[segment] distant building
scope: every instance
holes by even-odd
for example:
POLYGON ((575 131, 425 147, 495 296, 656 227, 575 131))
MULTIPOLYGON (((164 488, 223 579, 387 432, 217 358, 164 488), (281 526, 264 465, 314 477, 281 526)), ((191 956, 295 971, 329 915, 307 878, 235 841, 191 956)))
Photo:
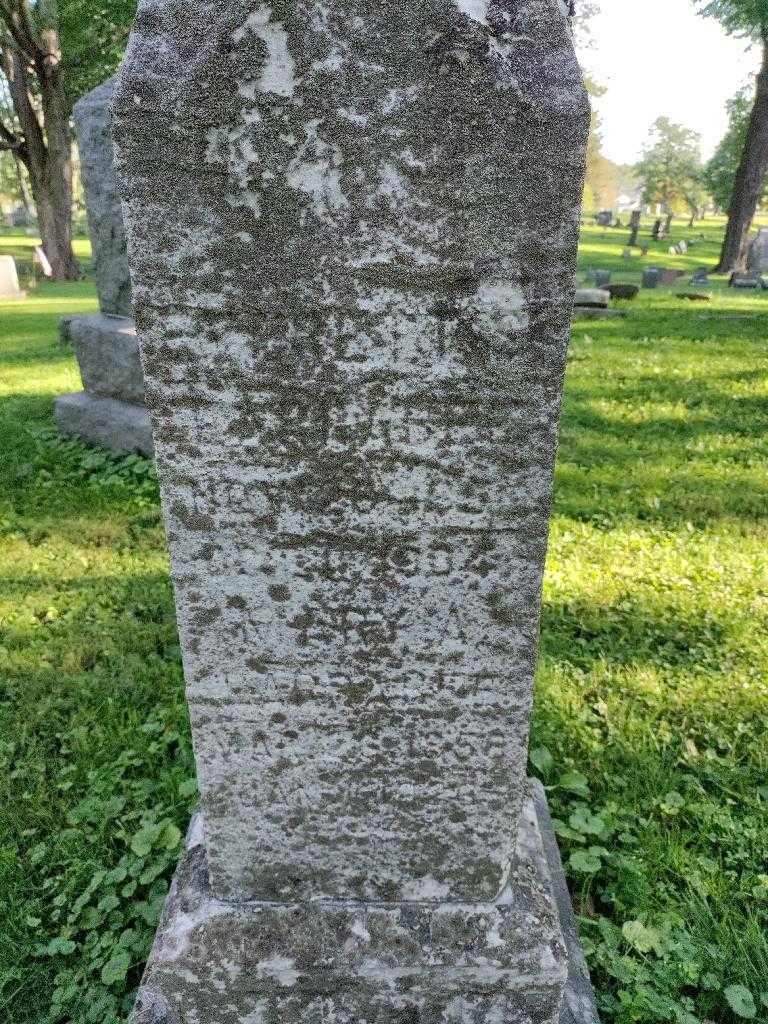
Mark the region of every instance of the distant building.
POLYGON ((621 214, 630 213, 635 210, 643 207, 640 190, 630 194, 622 194, 618 196, 615 205, 616 213, 621 214))

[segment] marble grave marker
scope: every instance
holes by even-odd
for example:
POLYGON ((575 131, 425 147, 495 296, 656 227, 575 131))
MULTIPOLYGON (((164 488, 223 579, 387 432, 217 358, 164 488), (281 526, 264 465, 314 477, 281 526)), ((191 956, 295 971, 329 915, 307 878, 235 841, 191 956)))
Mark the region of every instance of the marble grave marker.
POLYGON ((144 368, 166 519, 201 797, 136 1006, 136 1024, 397 1021, 593 1021, 594 1012, 541 793, 533 800, 524 771, 560 401, 574 290, 575 259, 589 110, 563 7, 548 0, 274 1, 143 0, 117 88, 114 127, 144 368))

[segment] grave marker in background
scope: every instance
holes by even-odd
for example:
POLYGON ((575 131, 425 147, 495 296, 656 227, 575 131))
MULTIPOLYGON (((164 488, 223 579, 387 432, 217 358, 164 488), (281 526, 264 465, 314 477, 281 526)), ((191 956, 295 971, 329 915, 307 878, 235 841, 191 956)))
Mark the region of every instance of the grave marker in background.
POLYGON ((761 228, 751 243, 749 249, 747 266, 749 271, 760 274, 768 272, 768 230, 761 228))
POLYGON ((20 289, 16 264, 14 258, 10 255, 0 255, 0 301, 18 300, 25 298, 25 293, 20 289))
POLYGON ((55 416, 60 433, 120 451, 151 455, 153 450, 151 423, 144 401, 143 378, 135 325, 132 318, 132 301, 125 232, 114 167, 114 155, 108 111, 116 84, 113 77, 76 103, 74 115, 77 132, 100 310, 99 314, 66 318, 62 325, 62 336, 74 346, 84 385, 84 392, 61 396, 55 402, 55 416))
POLYGON ((116 101, 115 125, 149 404, 152 411, 201 792, 201 809, 190 833, 137 1003, 136 1024, 299 1022, 594 1022, 595 1014, 542 795, 525 781, 528 726, 559 411, 573 297, 577 230, 590 113, 566 22, 549 0, 493 2, 358 3, 214 6, 202 0, 140 6, 116 101))

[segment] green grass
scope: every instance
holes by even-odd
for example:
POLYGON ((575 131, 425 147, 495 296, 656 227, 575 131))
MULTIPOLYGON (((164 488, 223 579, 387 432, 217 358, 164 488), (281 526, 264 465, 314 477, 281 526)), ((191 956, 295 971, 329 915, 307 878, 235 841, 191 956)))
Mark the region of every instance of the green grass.
MULTIPOLYGON (((35 247, 40 246, 41 241, 38 235, 18 229, 0 228, 0 254, 14 256, 21 287, 25 289, 34 289, 41 276, 39 268, 35 268, 33 260, 35 247)), ((92 268, 90 240, 84 237, 76 237, 73 241, 73 249, 76 257, 87 274, 92 268)))
MULTIPOLYGON (((768 293, 731 293, 715 282, 711 304, 685 304, 669 289, 642 292, 623 320, 576 322, 569 366, 549 558, 533 734, 533 766, 547 784, 603 1017, 615 1023, 768 1020, 768 662, 765 485, 768 426, 767 344, 768 293)), ((53 396, 79 386, 73 358, 55 340, 58 315, 95 306, 90 285, 43 286, 26 302, 0 306, 0 535, 0 1019, 19 1024, 124 1020, 195 793, 168 569, 155 483, 146 460, 116 459, 55 438, 50 429, 53 396)), ((631 277, 621 253, 625 232, 584 231, 581 270, 600 265, 631 277)), ((690 257, 648 257, 646 261, 690 267, 714 263, 721 223, 704 226, 707 241, 690 257)))

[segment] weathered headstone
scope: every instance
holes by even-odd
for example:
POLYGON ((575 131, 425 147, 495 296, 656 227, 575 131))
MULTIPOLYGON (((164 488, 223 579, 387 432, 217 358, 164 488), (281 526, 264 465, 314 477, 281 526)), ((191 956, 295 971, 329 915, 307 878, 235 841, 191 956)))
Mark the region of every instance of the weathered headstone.
POLYGON ((634 299, 638 294, 640 289, 637 284, 629 283, 615 283, 609 285, 607 289, 611 299, 630 300, 634 299))
POLYGON ((642 280, 642 288, 654 289, 657 288, 662 276, 662 272, 661 268, 648 268, 643 271, 642 280))
POLYGON ((55 402, 55 417, 61 433, 120 451, 152 454, 153 446, 150 417, 143 400, 143 379, 135 325, 132 317, 132 300, 125 231, 115 172, 109 110, 115 86, 114 78, 99 86, 76 104, 74 113, 78 139, 100 309, 99 314, 66 318, 62 325, 62 337, 74 346, 84 385, 84 392, 62 396, 55 402))
POLYGON ((10 255, 0 255, 0 301, 17 300, 25 297, 25 293, 20 289, 16 264, 14 258, 10 255))
POLYGON ((762 278, 759 273, 753 271, 749 272, 736 272, 732 273, 729 279, 729 287, 740 289, 760 289, 762 286, 762 278))
POLYGON ((608 227, 612 225, 613 219, 613 215, 611 210, 604 210, 597 213, 595 220, 597 226, 608 227))
POLYGON ((110 107, 115 87, 116 78, 110 78, 79 100, 74 109, 74 118, 80 155, 81 168, 100 308, 103 314, 127 317, 132 317, 132 294, 123 215, 114 166, 114 154, 110 121, 110 107))
POLYGON ((709 269, 706 267, 697 267, 694 271, 690 283, 693 285, 705 285, 709 284, 709 269))
POLYGON ((153 416, 201 793, 201 811, 192 827, 137 1002, 136 1022, 470 1022, 594 1020, 594 1006, 576 942, 541 792, 533 802, 525 778, 528 723, 557 428, 573 294, 577 232, 589 109, 565 18, 549 0, 440 0, 279 4, 151 1, 141 4, 115 101, 115 128, 149 405, 153 416))
POLYGON ((596 288, 603 288, 610 284, 612 275, 610 271, 606 270, 597 269, 591 272, 591 278, 596 288))
POLYGON ((761 274, 768 271, 768 229, 761 228, 751 243, 748 252, 748 261, 747 266, 749 271, 761 274))
POLYGON ((607 289, 597 288, 578 288, 575 293, 575 306, 581 307, 606 308, 610 303, 611 295, 607 289))

